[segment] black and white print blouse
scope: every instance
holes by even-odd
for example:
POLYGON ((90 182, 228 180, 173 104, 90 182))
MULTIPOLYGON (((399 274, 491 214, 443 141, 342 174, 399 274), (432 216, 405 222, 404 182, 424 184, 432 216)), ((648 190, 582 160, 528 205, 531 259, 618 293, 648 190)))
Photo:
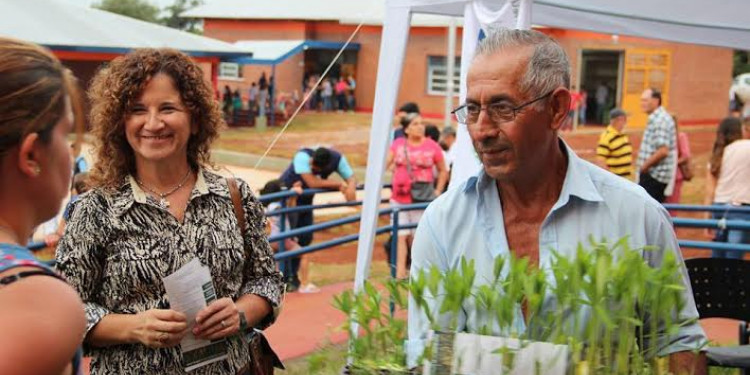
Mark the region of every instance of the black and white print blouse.
MULTIPOLYGON (((199 171, 196 184, 189 199, 182 224, 142 190, 132 178, 116 192, 95 189, 81 196, 73 206, 69 222, 57 250, 57 268, 78 292, 85 304, 88 333, 107 313, 133 314, 151 309, 168 309, 169 305, 162 279, 196 257, 210 269, 218 298, 229 297, 235 300, 246 294, 255 294, 266 298, 273 306, 275 312, 256 328, 264 328, 271 324, 278 314, 284 287, 267 241, 263 208, 244 181, 238 181, 246 216, 246 237, 242 238, 225 178, 204 169, 199 171)), ((91 374, 184 374, 179 348, 153 349, 140 344, 124 344, 104 348, 84 346, 87 355, 92 356, 91 374)), ((248 361, 248 353, 239 336, 227 338, 228 359, 197 369, 189 374, 233 374, 248 361)))

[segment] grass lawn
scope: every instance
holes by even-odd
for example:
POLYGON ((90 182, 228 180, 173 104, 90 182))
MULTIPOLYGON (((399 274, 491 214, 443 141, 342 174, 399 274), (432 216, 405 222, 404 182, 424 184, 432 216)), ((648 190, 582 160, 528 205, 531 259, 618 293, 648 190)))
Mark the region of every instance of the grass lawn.
MULTIPOLYGON (((371 123, 371 115, 355 113, 301 113, 296 117, 268 155, 290 159, 300 147, 313 147, 319 145, 332 147, 345 154, 353 166, 365 166, 367 161, 367 147, 371 123)), ((230 128, 222 132, 214 147, 227 150, 255 154, 263 154, 283 126, 274 126, 260 132, 254 128, 230 128)))
MULTIPOLYGON (((324 263, 317 263, 311 262, 310 267, 310 281, 318 286, 334 284, 345 282, 353 282, 355 274, 355 263, 336 264, 324 263)), ((389 265, 384 261, 372 261, 369 280, 376 283, 382 283, 387 281, 390 277, 389 265)))

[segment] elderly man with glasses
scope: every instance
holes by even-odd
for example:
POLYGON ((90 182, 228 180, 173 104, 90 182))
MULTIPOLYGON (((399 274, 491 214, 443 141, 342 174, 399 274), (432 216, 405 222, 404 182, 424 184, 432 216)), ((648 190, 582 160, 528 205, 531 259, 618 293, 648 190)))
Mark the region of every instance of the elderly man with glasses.
MULTIPOLYGON (((557 135, 566 118, 571 98, 569 60, 560 45, 539 31, 503 29, 491 32, 481 43, 468 72, 466 102, 453 112, 459 122, 466 124, 476 152, 484 167, 478 174, 442 195, 427 208, 417 230, 413 246, 412 277, 434 266, 444 271, 456 266, 461 258, 474 259, 477 268, 476 285, 493 280, 493 258, 513 254, 518 257, 527 257, 532 265, 549 270, 552 255, 550 249, 572 258, 579 244, 587 244, 590 238, 606 238, 613 242, 627 236, 631 249, 652 246, 658 250, 643 253, 645 260, 654 267, 658 267, 665 253, 672 252, 681 261, 678 243, 666 210, 637 185, 616 176, 579 158, 557 135)), ((648 343, 660 355, 669 355, 672 370, 701 374, 705 372, 705 356, 693 354, 706 343, 705 334, 696 321, 698 316, 687 275, 683 267, 681 274, 685 305, 676 319, 683 324, 677 333, 657 334, 656 342, 648 343)), ((429 324, 421 309, 410 303, 407 354, 409 365, 414 366, 425 345, 429 324)), ((459 330, 477 333, 481 328, 473 306, 465 305, 459 317, 459 330)), ((515 321, 519 332, 524 330, 524 310, 518 306, 515 321)), ((582 307, 575 313, 584 319, 592 315, 590 309, 582 307)), ((438 308, 442 302, 438 296, 429 301, 438 308)), ((553 309, 555 301, 546 301, 546 305, 553 309)))

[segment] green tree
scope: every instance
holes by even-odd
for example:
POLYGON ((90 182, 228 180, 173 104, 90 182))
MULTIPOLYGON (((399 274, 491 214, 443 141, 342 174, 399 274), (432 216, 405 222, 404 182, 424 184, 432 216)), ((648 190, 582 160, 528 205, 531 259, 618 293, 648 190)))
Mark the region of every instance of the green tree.
POLYGON ((750 51, 739 50, 735 50, 733 57, 733 78, 740 74, 750 72, 750 51))
POLYGON ((93 7, 110 12, 153 23, 159 23, 159 17, 160 9, 156 6, 153 5, 146 0, 101 0, 99 3, 93 4, 93 7))
POLYGON ((195 33, 201 33, 201 30, 199 26, 200 20, 196 19, 179 17, 182 13, 203 3, 203 0, 176 0, 173 4, 164 8, 166 15, 160 20, 163 25, 174 28, 195 33))

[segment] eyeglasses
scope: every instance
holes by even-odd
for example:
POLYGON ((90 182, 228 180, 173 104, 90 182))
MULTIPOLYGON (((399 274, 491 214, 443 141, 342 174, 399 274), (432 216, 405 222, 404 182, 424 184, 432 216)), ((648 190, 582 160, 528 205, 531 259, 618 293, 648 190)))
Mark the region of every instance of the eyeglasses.
POLYGON ((522 109, 551 95, 555 91, 551 91, 546 94, 518 106, 514 107, 506 102, 491 103, 484 107, 474 103, 467 103, 460 106, 451 112, 459 122, 469 125, 475 124, 478 120, 480 112, 484 109, 487 111, 487 114, 493 122, 500 123, 514 120, 516 116, 522 109))

